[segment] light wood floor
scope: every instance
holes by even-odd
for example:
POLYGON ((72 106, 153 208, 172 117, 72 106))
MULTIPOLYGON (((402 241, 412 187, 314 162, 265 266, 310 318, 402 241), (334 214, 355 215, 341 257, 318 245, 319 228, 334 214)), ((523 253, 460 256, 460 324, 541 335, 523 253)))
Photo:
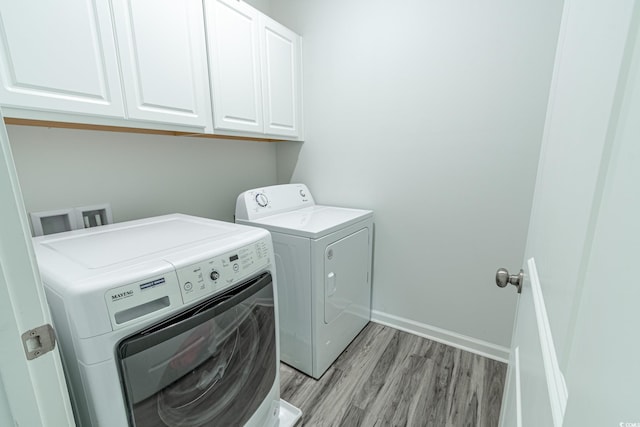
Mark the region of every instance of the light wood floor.
POLYGON ((506 370, 505 364, 410 334, 370 322, 319 381, 315 380, 281 363, 281 397, 303 411, 303 417, 295 426, 364 426, 432 426, 436 427, 497 426, 506 370))

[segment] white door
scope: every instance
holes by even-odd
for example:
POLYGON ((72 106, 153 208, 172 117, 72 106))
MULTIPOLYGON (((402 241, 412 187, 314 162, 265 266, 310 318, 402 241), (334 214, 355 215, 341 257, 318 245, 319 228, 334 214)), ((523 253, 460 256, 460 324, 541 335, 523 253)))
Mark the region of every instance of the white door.
POLYGON ((635 266, 639 260, 640 176, 640 104, 640 42, 639 36, 640 5, 631 0, 613 2, 568 0, 564 8, 524 263, 524 283, 519 300, 507 381, 501 416, 501 426, 597 426, 640 425, 640 405, 637 397, 640 380, 638 329, 640 317, 636 315, 640 289, 634 282, 635 266))
POLYGON ((292 31, 268 17, 261 14, 259 22, 260 26, 260 34, 264 119, 264 133, 273 135, 295 137, 301 137, 301 104, 302 100, 301 91, 301 38, 292 31))
POLYGON ((209 68, 212 91, 212 99, 215 129, 264 133, 263 123, 258 24, 259 12, 247 4, 233 0, 205 0, 205 18, 207 33, 207 44, 209 52, 209 68))
POLYGON ((14 166, 4 122, 0 113, 0 219, 0 304, 0 391, 0 425, 63 427, 74 425, 70 404, 59 353, 57 349, 27 362, 21 339, 22 333, 51 322, 33 252, 28 224, 14 166))
POLYGON ((6 106, 117 117, 124 117, 124 111, 109 1, 67 0, 63 2, 0 0, 0 104, 6 106))
POLYGON ((128 117, 135 119, 207 128, 212 131, 212 123, 202 2, 198 0, 118 0, 113 2, 114 19, 125 90, 128 117))

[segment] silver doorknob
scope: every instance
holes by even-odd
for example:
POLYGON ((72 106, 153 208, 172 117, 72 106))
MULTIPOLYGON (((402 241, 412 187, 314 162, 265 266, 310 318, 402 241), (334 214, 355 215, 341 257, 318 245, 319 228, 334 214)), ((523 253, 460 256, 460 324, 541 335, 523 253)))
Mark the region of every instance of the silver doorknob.
POLYGON ((499 268, 496 273, 496 278, 495 278, 497 286, 501 287, 505 287, 508 283, 516 286, 518 293, 521 293, 524 275, 523 269, 520 269, 519 274, 515 275, 510 275, 507 269, 503 268, 499 268))

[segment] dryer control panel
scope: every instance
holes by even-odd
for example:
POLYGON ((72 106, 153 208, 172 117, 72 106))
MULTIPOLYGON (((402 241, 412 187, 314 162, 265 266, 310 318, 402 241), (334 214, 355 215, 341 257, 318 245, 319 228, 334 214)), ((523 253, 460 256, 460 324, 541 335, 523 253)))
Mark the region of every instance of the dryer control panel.
POLYGON ((314 199, 305 184, 285 184, 254 189, 246 191, 237 197, 236 208, 236 219, 245 220, 252 220, 279 213, 303 208, 315 205, 314 199))
POLYGON ((177 273, 180 290, 184 304, 218 292, 231 286, 239 281, 264 268, 271 262, 269 255, 269 247, 265 239, 261 239, 256 242, 239 248, 230 252, 178 269, 177 273))

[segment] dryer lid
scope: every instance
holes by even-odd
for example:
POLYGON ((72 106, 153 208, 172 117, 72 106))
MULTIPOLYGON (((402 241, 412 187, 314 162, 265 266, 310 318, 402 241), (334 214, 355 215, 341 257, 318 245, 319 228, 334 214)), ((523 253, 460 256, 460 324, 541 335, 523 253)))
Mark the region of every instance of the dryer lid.
POLYGON ((373 212, 369 210, 314 205, 305 208, 269 216, 251 221, 238 221, 249 225, 254 225, 265 228, 271 231, 278 232, 316 239, 324 236, 355 223, 373 217, 373 212))

